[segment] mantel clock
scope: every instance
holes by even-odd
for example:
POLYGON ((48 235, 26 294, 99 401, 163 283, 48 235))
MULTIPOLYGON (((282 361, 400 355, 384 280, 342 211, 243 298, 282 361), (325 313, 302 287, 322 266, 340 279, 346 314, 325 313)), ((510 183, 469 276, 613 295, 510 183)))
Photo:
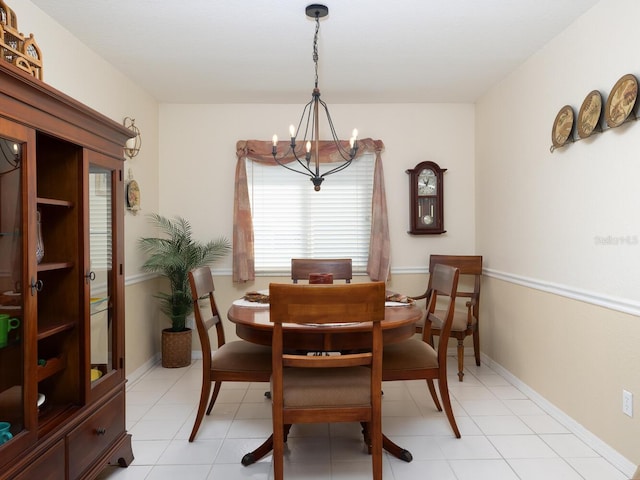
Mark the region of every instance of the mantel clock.
POLYGON ((435 162, 425 161, 406 171, 409 175, 410 183, 410 229, 408 233, 420 235, 425 234, 445 234, 443 212, 443 174, 447 169, 441 169, 435 162))

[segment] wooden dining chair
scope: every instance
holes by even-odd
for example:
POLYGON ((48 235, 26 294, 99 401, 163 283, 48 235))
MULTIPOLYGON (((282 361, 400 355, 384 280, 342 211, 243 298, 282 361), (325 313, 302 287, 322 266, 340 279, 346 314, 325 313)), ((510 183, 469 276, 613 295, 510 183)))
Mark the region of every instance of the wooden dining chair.
MULTIPOLYGON (((431 255, 429 262, 429 272, 432 272, 435 265, 440 264, 451 266, 460 269, 460 281, 457 293, 457 299, 451 332, 451 337, 457 340, 458 381, 463 381, 464 371, 464 341, 467 336, 472 336, 476 366, 480 366, 479 315, 480 293, 483 256, 437 255, 431 255)), ((433 321, 431 327, 431 336, 441 336, 442 325, 439 321, 433 321)), ((418 299, 428 297, 431 287, 431 277, 430 277, 426 292, 420 296, 411 298, 418 299)), ((437 306, 438 319, 442 317, 441 307, 437 306)))
POLYGON ((193 442, 203 419, 205 411, 209 415, 215 403, 223 381, 248 382, 269 382, 271 374, 271 347, 249 343, 243 340, 226 342, 223 326, 215 300, 213 278, 209 267, 200 267, 189 272, 189 281, 194 308, 195 321, 202 350, 202 384, 199 405, 194 425, 188 441, 193 442), (199 305, 199 299, 208 298, 210 316, 205 319, 199 305), (209 333, 214 326, 217 339, 217 350, 212 351, 209 333), (209 401, 212 383, 214 384, 213 392, 209 401))
POLYGON ((351 283, 352 275, 352 259, 348 258, 338 259, 319 259, 293 258, 291 261, 291 277, 294 284, 301 280, 308 280, 311 274, 332 274, 334 280, 345 280, 346 283, 351 283))
POLYGON ((372 282, 350 285, 310 285, 270 284, 270 319, 274 325, 272 345, 272 361, 273 373, 271 381, 273 415, 273 450, 274 480, 283 479, 283 459, 285 436, 285 426, 298 423, 361 422, 364 426, 365 440, 372 456, 373 478, 378 480, 382 478, 381 384, 382 342, 381 322, 384 318, 385 300, 385 282, 372 282), (346 317, 351 322, 369 322, 371 329, 371 348, 359 353, 327 356, 290 355, 283 351, 283 323, 308 323, 328 326, 333 323, 342 323, 346 317))
POLYGON ((429 297, 429 301, 425 323, 421 337, 414 337, 401 342, 390 344, 384 346, 382 373, 383 381, 412 380, 426 380, 429 390, 438 410, 442 412, 442 406, 457 439, 461 437, 453 413, 448 389, 447 376, 447 345, 453 321, 457 286, 459 277, 459 269, 452 267, 438 264, 431 270, 432 282, 432 291, 429 297), (441 325, 440 340, 437 350, 431 345, 430 327, 433 322, 437 322, 441 325), (436 303, 441 296, 445 303, 444 310, 435 311, 436 303), (433 380, 438 380, 438 384, 442 405, 438 401, 433 380))

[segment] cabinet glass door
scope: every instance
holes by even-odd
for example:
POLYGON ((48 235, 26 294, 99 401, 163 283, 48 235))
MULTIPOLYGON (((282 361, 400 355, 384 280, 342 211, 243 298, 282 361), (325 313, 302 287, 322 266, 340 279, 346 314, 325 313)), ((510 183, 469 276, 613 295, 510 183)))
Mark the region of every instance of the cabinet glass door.
POLYGON ((90 285, 90 349, 91 381, 92 385, 115 368, 113 355, 114 341, 113 321, 114 315, 112 306, 113 302, 112 282, 113 268, 113 180, 113 170, 94 164, 90 164, 89 173, 89 271, 86 278, 90 285))
POLYGON ((22 241, 23 237, 22 226, 22 195, 21 191, 22 165, 22 144, 0 137, 0 445, 9 441, 19 432, 25 428, 23 400, 24 392, 24 338, 22 284, 22 241))

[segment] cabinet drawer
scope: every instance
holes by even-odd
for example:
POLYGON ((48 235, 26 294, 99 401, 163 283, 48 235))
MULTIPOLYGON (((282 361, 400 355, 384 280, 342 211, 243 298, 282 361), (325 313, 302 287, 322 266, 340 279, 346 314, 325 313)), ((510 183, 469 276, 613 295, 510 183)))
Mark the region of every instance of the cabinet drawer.
POLYGON ((121 392, 101 407, 74 430, 68 434, 67 439, 69 466, 69 480, 75 480, 88 467, 93 464, 100 455, 118 438, 125 433, 125 410, 124 393, 121 392))
POLYGON ((28 467, 12 479, 15 480, 31 480, 35 479, 42 480, 59 480, 65 478, 65 458, 64 443, 61 439, 28 467))

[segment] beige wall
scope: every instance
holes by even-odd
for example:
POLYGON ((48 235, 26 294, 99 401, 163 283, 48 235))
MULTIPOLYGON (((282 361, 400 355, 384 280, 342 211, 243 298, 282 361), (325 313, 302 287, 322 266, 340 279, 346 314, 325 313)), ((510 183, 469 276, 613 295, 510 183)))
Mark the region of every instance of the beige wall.
POLYGON ((640 463, 640 452, 637 447, 640 436, 640 385, 638 344, 640 340, 640 227, 638 221, 640 195, 637 186, 640 175, 640 125, 634 122, 550 152, 552 123, 560 107, 569 103, 577 113, 586 94, 597 88, 605 99, 617 79, 628 72, 640 77, 640 60, 638 56, 640 4, 634 0, 608 0, 599 3, 479 101, 476 112, 476 218, 477 252, 484 255, 488 278, 484 282, 482 341, 484 353, 635 464, 640 463), (623 388, 635 393, 635 418, 626 417, 621 410, 623 388), (622 238, 617 245, 603 245, 599 239, 622 238))
MULTIPOLYGON (((469 252, 473 249, 475 234, 473 205, 474 199, 474 112, 473 105, 457 104, 427 105, 382 104, 372 105, 330 105, 331 115, 338 130, 344 128, 346 136, 352 126, 357 126, 361 136, 382 139, 386 146, 383 157, 390 225, 393 269, 426 268, 429 253, 469 252), (404 172, 424 160, 430 160, 449 170, 444 174, 445 226, 449 233, 441 236, 411 236, 406 233, 409 226, 408 175, 404 172)), ((233 228, 232 211, 237 139, 270 139, 274 133, 285 135, 291 121, 298 118, 307 99, 302 98, 294 105, 161 105, 160 112, 160 210, 167 215, 182 215, 190 219, 197 237, 207 239, 222 235, 232 239, 233 228)), ((231 270, 231 256, 215 267, 231 270)))

